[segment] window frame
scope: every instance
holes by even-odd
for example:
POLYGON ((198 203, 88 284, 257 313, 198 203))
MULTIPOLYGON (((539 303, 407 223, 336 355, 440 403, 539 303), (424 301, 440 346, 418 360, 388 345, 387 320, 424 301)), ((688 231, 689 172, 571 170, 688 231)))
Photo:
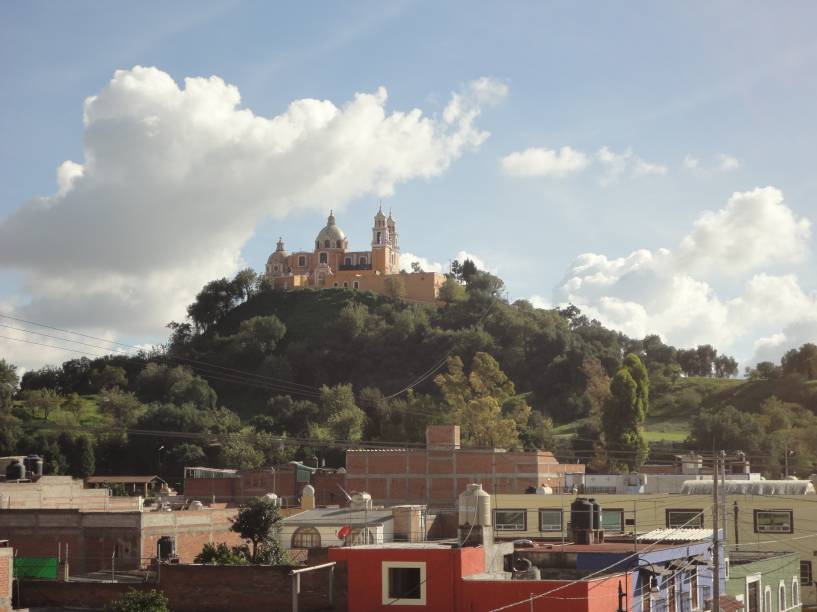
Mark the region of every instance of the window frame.
POLYGON ((771 534, 790 534, 794 533, 794 524, 793 509, 753 509, 753 523, 754 533, 771 534), (788 530, 768 529, 759 530, 758 519, 761 514, 771 514, 788 514, 788 530))
POLYGON ((320 548, 322 541, 321 534, 317 528, 310 526, 299 526, 294 531, 290 539, 290 548, 295 549, 305 549, 320 548), (303 537, 304 535, 308 535, 314 543, 314 539, 317 535, 317 546, 308 546, 296 545, 296 537, 303 537))
POLYGON ((326 252, 320 252, 319 255, 319 264, 328 264, 328 253, 326 252))
POLYGON ((381 603, 383 606, 394 605, 406 605, 425 606, 427 597, 427 581, 426 562, 386 561, 381 561, 381 603), (420 592, 418 598, 395 598, 390 595, 390 569, 420 569, 420 592))
POLYGON ((785 582, 783 579, 780 579, 778 587, 778 609, 782 611, 787 608, 787 600, 785 582))
POLYGON ((359 281, 353 281, 353 289, 357 290, 358 288, 359 290, 359 281))
POLYGON ((800 604, 800 587, 799 576, 795 576, 792 580, 791 599, 792 597, 792 606, 796 606, 800 604))
MULTIPOLYGON (((501 509, 494 509, 492 518, 493 518, 494 531, 527 531, 527 510, 523 508, 503 508, 501 509), (501 512, 516 512, 521 513, 523 521, 522 522, 522 529, 516 528, 500 527, 500 524, 497 520, 497 514, 501 512)), ((503 523, 503 525, 510 525, 510 523, 503 523)))
POLYGON ((665 524, 668 529, 676 528, 704 528, 704 514, 703 509, 677 508, 667 508, 665 511, 665 524), (671 523, 670 518, 673 513, 681 513, 697 515, 699 516, 700 524, 688 524, 690 521, 685 521, 677 526, 671 523))
POLYGON ((800 565, 799 580, 800 586, 810 586, 813 581, 812 562, 809 560, 804 560, 800 559, 800 565), (804 580, 804 574, 803 569, 807 567, 807 578, 808 579, 804 580))
POLYGON ((538 508, 538 526, 540 532, 553 532, 562 533, 564 529, 564 510, 560 508, 538 508), (559 514, 559 527, 556 529, 551 528, 545 529, 543 525, 542 516, 544 512, 554 512, 559 514))
POLYGON ((610 530, 611 532, 622 533, 624 532, 624 508, 602 508, 601 525, 602 529, 607 530, 607 529, 604 525, 604 513, 608 512, 612 513, 613 512, 619 513, 620 519, 618 527, 610 530))
POLYGON ((298 267, 302 268, 306 266, 306 257, 302 255, 298 257, 298 267))

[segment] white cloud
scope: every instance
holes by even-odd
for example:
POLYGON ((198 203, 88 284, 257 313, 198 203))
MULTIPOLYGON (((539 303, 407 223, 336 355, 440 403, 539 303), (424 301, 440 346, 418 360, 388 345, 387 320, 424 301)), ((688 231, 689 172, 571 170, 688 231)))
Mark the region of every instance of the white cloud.
POLYGON ((693 231, 682 240, 677 257, 684 267, 693 271, 716 270, 728 273, 738 273, 775 263, 792 263, 802 261, 808 252, 808 242, 811 224, 806 218, 797 218, 792 210, 784 204, 782 192, 774 187, 765 187, 746 192, 737 192, 732 195, 724 208, 717 211, 706 211, 695 222, 693 231))
POLYGON ((423 271, 444 273, 448 271, 447 264, 445 267, 442 263, 430 261, 429 259, 415 255, 409 252, 402 252, 400 255, 400 266, 402 270, 411 271, 412 263, 418 263, 423 271))
POLYGON ((535 308, 546 309, 552 309, 553 305, 550 300, 543 296, 535 294, 523 299, 525 299, 532 304, 535 308))
POLYGON ((183 88, 160 69, 138 67, 119 71, 99 93, 85 100, 84 163, 66 162, 59 168, 57 194, 33 200, 0 221, 0 262, 24 273, 25 304, 16 309, 32 319, 84 329, 114 330, 122 335, 162 334, 165 322, 184 317, 184 309, 205 281, 235 272, 242 264, 240 252, 259 222, 300 211, 339 208, 352 199, 368 194, 387 196, 402 182, 441 175, 462 153, 479 147, 489 135, 475 125, 483 107, 505 97, 508 87, 489 78, 478 79, 452 96, 440 119, 426 116, 420 110, 386 111, 386 89, 359 94, 339 107, 327 100, 297 99, 280 115, 266 119, 241 106, 239 90, 216 77, 185 79, 183 88))
POLYGON ((577 257, 554 292, 554 303, 573 303, 591 317, 637 338, 655 332, 670 342, 684 347, 706 342, 725 350, 739 341, 763 335, 763 330, 769 330, 756 347, 756 353, 777 353, 806 337, 817 324, 817 296, 806 294, 793 274, 773 275, 759 270, 779 263, 800 261, 805 254, 810 222, 797 216, 784 204, 782 192, 772 187, 733 194, 723 209, 703 213, 676 249, 638 250, 624 257, 610 258, 602 254, 586 253, 577 257), (720 296, 708 277, 718 277, 720 271, 749 274, 737 297, 720 296))
POLYGON ((691 155, 685 156, 683 163, 684 167, 689 171, 700 176, 709 176, 734 171, 740 168, 740 162, 736 157, 723 153, 716 155, 712 163, 708 165, 702 164, 701 160, 691 155))
POLYGON ((568 146, 563 146, 558 151, 541 148, 529 148, 520 152, 514 152, 501 159, 501 166, 503 171, 507 176, 518 177, 551 177, 560 178, 580 171, 587 167, 589 160, 585 154, 568 146))
POLYGON ((629 147, 621 153, 617 153, 606 146, 602 146, 595 155, 605 170, 601 179, 602 185, 611 185, 627 175, 634 178, 652 175, 662 176, 668 173, 668 168, 664 165, 647 161, 635 155, 629 147))

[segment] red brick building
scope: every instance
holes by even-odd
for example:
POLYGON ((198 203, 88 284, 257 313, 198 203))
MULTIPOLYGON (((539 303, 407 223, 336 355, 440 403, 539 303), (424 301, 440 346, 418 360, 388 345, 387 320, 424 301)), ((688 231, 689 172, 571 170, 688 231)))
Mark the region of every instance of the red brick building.
POLYGON ((369 492, 376 504, 390 505, 409 503, 419 503, 434 507, 453 507, 459 494, 472 482, 480 482, 488 493, 524 493, 527 488, 546 484, 554 488, 564 486, 565 473, 585 473, 584 464, 560 464, 552 453, 545 451, 518 452, 501 449, 461 449, 459 426, 437 425, 427 427, 427 443, 425 449, 348 449, 346 455, 345 489, 369 492))
POLYGON ((8 541, 0 540, 0 612, 6 612, 12 610, 12 589, 14 549, 10 547, 8 541))

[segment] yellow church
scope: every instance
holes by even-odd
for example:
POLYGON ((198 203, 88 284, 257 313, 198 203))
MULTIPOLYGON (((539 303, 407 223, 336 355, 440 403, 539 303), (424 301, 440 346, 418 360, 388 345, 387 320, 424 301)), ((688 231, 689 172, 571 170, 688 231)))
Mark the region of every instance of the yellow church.
POLYGON ((350 251, 345 233, 336 223, 335 215, 331 211, 326 224, 316 235, 314 251, 305 251, 289 253, 285 250, 283 240, 279 239, 275 252, 268 258, 265 273, 267 279, 278 289, 285 290, 303 288, 342 288, 380 293, 385 295, 398 296, 411 301, 433 304, 437 302, 440 289, 445 281, 445 276, 435 272, 400 272, 400 250, 395 220, 390 213, 387 218, 380 208, 374 218, 372 232, 371 251, 350 251))

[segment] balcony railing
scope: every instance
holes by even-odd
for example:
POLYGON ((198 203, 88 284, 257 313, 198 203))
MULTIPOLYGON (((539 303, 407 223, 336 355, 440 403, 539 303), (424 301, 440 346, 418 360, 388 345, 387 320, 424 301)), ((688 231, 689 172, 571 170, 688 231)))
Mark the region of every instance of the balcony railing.
POLYGON ((371 263, 367 263, 363 264, 339 264, 339 270, 343 271, 366 270, 371 270, 372 268, 371 263))

